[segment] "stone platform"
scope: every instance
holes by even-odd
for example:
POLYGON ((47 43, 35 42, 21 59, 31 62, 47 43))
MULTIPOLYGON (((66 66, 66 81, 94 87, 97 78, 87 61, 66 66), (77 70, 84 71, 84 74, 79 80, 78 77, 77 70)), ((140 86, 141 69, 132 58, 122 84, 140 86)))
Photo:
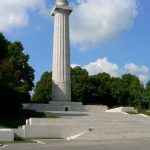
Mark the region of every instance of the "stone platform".
MULTIPOLYGON (((23 137, 30 138, 38 137, 39 138, 53 138, 51 137, 65 138, 65 139, 71 136, 74 136, 84 132, 85 134, 82 135, 75 139, 78 141, 88 141, 113 140, 122 140, 138 138, 150 138, 150 117, 144 117, 140 115, 134 115, 119 113, 106 112, 96 113, 85 112, 83 113, 80 112, 80 117, 77 112, 76 114, 74 111, 74 115, 70 115, 73 113, 71 112, 66 112, 66 115, 64 116, 64 112, 59 112, 63 114, 58 116, 58 118, 51 119, 47 118, 30 118, 22 128, 24 132, 23 137)), ((55 112, 52 113, 55 114, 55 112)), ((57 111, 56 114, 57 116, 57 111)))
POLYGON ((24 104, 23 107, 25 109, 29 109, 34 110, 39 112, 52 111, 81 111, 81 112, 85 111, 85 107, 81 104, 83 103, 77 102, 68 102, 54 101, 50 101, 50 103, 48 104, 37 104, 39 103, 33 104, 24 104))
POLYGON ((68 139, 68 137, 83 134, 75 139, 75 140, 80 141, 90 141, 115 140, 123 140, 141 138, 141 139, 146 138, 150 138, 150 117, 137 114, 133 115, 121 113, 103 112, 99 113, 95 112, 96 113, 90 112, 62 112, 60 111, 58 115, 58 112, 50 112, 52 113, 58 117, 59 118, 31 118, 27 120, 25 125, 18 128, 19 129, 14 129, 10 130, 11 132, 6 131, 8 130, 0 130, 0 141, 11 141, 14 136, 16 137, 31 138, 63 138, 68 139), (10 139, 8 138, 13 137, 10 139))
POLYGON ((53 110, 58 111, 84 111, 84 108, 81 102, 64 102, 56 101, 52 101, 48 104, 52 107, 50 108, 53 108, 53 110))
POLYGON ((31 103, 27 104, 23 104, 23 108, 25 109, 34 110, 38 112, 43 112, 56 111, 69 112, 67 111, 72 112, 104 112, 109 109, 108 108, 108 107, 104 105, 82 105, 82 103, 80 102, 72 102, 50 101, 50 103, 48 104, 43 104, 37 103, 33 104, 31 103))

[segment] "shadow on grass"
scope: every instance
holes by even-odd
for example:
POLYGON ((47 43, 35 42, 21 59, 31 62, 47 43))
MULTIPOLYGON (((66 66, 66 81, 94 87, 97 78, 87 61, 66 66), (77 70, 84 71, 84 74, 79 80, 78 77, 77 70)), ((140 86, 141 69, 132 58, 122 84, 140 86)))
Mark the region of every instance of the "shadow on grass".
POLYGON ((47 116, 46 114, 39 112, 37 112, 33 110, 21 110, 19 113, 14 115, 15 114, 10 114, 8 115, 4 114, 0 114, 0 128, 19 128, 17 127, 25 124, 25 120, 31 118, 57 118, 54 116, 47 116))

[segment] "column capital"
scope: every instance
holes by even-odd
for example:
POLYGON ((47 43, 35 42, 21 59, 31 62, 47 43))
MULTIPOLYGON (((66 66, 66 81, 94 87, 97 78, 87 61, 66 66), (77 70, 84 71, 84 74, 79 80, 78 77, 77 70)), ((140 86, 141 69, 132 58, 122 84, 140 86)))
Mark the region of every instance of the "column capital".
POLYGON ((56 5, 55 7, 54 5, 53 11, 52 9, 51 15, 54 16, 56 12, 61 10, 66 11, 67 11, 70 15, 73 10, 73 8, 69 6, 64 6, 56 5))

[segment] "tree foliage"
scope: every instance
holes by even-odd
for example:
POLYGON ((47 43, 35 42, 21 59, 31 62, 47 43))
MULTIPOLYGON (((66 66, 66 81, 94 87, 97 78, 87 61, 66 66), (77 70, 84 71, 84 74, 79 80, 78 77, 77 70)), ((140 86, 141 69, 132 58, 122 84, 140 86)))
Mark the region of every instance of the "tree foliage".
POLYGON ((148 81, 146 85, 146 87, 142 98, 143 98, 144 105, 145 107, 150 109, 150 81, 148 81))
POLYGON ((90 84, 90 80, 88 74, 88 72, 84 69, 82 69, 82 68, 78 66, 72 69, 71 67, 71 77, 72 91, 71 89, 72 93, 72 101, 76 102, 79 101, 77 102, 81 102, 85 103, 84 102, 89 100, 90 98, 90 94, 91 94, 89 90, 91 88, 90 84))
MULTIPOLYGON (((83 104, 99 104, 106 105, 110 107, 119 106, 133 106, 139 109, 142 108, 147 108, 150 103, 150 80, 147 84, 146 89, 140 81, 139 78, 134 75, 130 74, 125 74, 121 77, 112 77, 107 73, 99 73, 95 75, 89 75, 87 71, 78 66, 74 68, 71 68, 71 81, 72 101, 77 102, 83 102, 83 104)), ((46 103, 51 100, 52 82, 52 73, 46 72, 42 75, 42 76, 39 82, 37 82, 34 94, 32 98, 33 103, 34 102, 46 103)))
POLYGON ((42 76, 41 77, 40 81, 37 82, 35 89, 35 91, 32 97, 32 102, 45 103, 49 103, 47 102, 51 101, 51 97, 52 85, 52 73, 50 72, 51 73, 47 72, 44 72, 42 76))
POLYGON ((24 54, 23 50, 24 50, 23 46, 22 46, 21 42, 11 42, 6 39, 2 33, 0 33, 0 103, 4 110, 1 109, 0 111, 6 111, 6 107, 11 106, 8 111, 12 111, 19 110, 21 107, 21 103, 30 101, 30 92, 32 89, 34 85, 33 81, 34 79, 34 71, 32 67, 28 64, 29 59, 29 55, 24 54))
MULTIPOLYGON (((111 76, 107 73, 99 73, 95 75, 89 75, 87 71, 78 66, 79 67, 71 68, 71 81, 72 101, 77 102, 83 102, 83 104, 92 104, 90 105, 97 104, 106 105, 110 107, 123 106, 133 106, 139 109, 147 108, 150 104, 150 80, 147 84, 146 87, 140 82, 139 78, 134 75, 130 74, 125 74, 121 77, 113 77, 111 76)), ((35 92, 32 99, 34 102, 40 102, 46 103, 51 100, 52 78, 52 74, 47 72, 45 72, 42 76, 39 82, 38 81, 35 90, 35 92)))
POLYGON ((122 92, 124 93, 123 98, 123 103, 124 105, 135 106, 139 108, 141 104, 141 95, 143 91, 144 88, 139 79, 139 78, 134 75, 128 74, 126 74, 122 76, 123 88, 124 91, 122 92))

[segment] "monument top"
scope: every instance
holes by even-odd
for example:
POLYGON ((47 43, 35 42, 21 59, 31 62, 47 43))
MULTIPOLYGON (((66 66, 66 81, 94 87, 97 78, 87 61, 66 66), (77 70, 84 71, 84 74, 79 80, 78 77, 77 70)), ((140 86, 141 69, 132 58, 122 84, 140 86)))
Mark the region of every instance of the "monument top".
POLYGON ((68 6, 68 1, 66 0, 56 0, 55 4, 59 6, 68 6))

